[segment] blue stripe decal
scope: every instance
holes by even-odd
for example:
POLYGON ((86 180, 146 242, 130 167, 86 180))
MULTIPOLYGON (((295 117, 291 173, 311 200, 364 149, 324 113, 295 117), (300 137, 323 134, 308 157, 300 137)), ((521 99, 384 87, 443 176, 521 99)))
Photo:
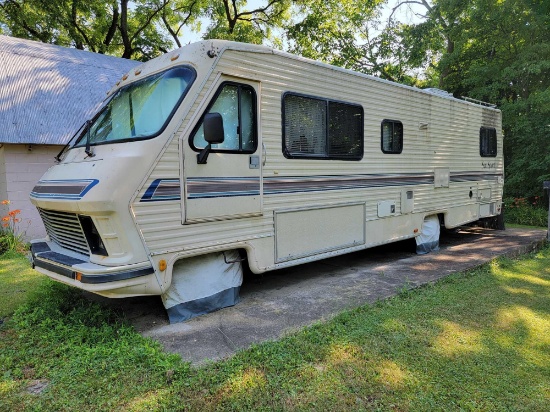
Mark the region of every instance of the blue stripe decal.
POLYGON ((78 200, 82 199, 93 187, 99 183, 99 180, 95 179, 69 179, 67 180, 41 180, 35 185, 30 194, 31 197, 36 198, 63 199, 78 200))
POLYGON ((227 177, 187 178, 187 199, 209 198, 228 197, 260 196, 260 176, 256 177, 227 177))
POLYGON ((503 173, 496 173, 474 172, 454 172, 450 174, 450 181, 455 183, 462 182, 476 181, 491 180, 498 180, 499 177, 503 177, 503 173))
POLYGON ((165 201, 172 200, 180 200, 181 198, 180 182, 179 179, 155 179, 151 184, 139 202, 165 201))
MULTIPOLYGON (((331 175, 309 176, 265 177, 263 181, 264 195, 275 195, 289 193, 314 192, 340 190, 419 185, 434 185, 434 173, 373 174, 336 176, 331 175)), ((189 177, 187 181, 187 199, 221 198, 228 197, 260 196, 260 177, 189 177)), ((174 200, 180 200, 180 183, 178 179, 157 179, 150 185, 141 201, 174 200)), ((503 175, 499 173, 468 172, 451 172, 450 181, 455 183, 470 181, 496 180, 503 175)))
POLYGON ((268 195, 286 193, 292 193, 357 189, 376 187, 399 186, 427 184, 433 184, 434 180, 433 173, 425 174, 407 174, 393 175, 389 174, 379 175, 359 175, 337 176, 294 177, 278 178, 272 177, 264 179, 264 194, 268 195))
MULTIPOLYGON (((322 191, 356 189, 374 187, 401 186, 407 185, 434 184, 434 176, 432 172, 423 174, 384 174, 378 175, 312 176, 268 177, 264 178, 264 195, 273 195, 277 194, 322 191)), ((192 199, 249 196, 258 196, 260 192, 260 178, 256 177, 210 178, 187 178, 187 198, 192 199)))

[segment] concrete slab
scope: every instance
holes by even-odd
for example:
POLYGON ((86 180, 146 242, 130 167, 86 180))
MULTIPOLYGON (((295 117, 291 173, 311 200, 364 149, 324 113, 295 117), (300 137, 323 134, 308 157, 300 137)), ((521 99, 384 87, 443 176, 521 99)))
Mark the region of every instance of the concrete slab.
POLYGON ((410 288, 433 282, 452 273, 473 268, 502 255, 514 256, 535 249, 543 244, 547 232, 542 230, 509 229, 505 231, 475 228, 461 228, 454 233, 441 235, 441 251, 425 255, 415 255, 414 250, 414 241, 405 241, 287 269, 246 277, 241 290, 241 301, 238 305, 196 318, 184 323, 169 325, 160 298, 139 298, 120 300, 102 300, 107 304, 122 309, 127 317, 143 335, 158 340, 168 351, 180 354, 184 360, 197 364, 210 360, 218 360, 232 355, 237 351, 248 347, 252 344, 279 338, 289 332, 318 321, 329 319, 343 310, 374 302, 396 294, 405 287, 410 288))

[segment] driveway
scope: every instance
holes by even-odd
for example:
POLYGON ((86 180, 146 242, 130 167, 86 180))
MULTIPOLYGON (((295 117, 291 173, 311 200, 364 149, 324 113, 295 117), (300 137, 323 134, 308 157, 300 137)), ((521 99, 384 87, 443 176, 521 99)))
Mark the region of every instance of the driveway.
POLYGON ((456 272, 470 269, 503 255, 514 256, 537 248, 543 244, 547 232, 543 230, 509 229, 505 231, 475 228, 461 228, 455 232, 442 234, 440 241, 441 251, 425 255, 415 255, 414 250, 414 241, 410 240, 264 274, 246 276, 241 289, 241 302, 233 307, 223 309, 182 323, 169 325, 160 297, 135 298, 118 300, 94 297, 104 304, 123 311, 125 315, 141 334, 159 341, 168 351, 180 354, 184 360, 199 364, 209 360, 218 360, 229 356, 255 343, 277 339, 292 331, 315 322, 328 319, 342 311, 392 296, 407 288, 414 288, 456 272))

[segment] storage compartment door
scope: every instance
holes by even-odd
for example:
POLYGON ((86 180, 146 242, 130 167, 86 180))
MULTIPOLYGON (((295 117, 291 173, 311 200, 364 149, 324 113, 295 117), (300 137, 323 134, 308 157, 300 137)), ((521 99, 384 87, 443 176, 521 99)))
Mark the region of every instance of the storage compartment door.
POLYGON ((360 204, 342 205, 310 209, 291 210, 276 212, 275 217, 276 239, 276 262, 279 263, 340 249, 362 245, 365 243, 365 203, 360 204))

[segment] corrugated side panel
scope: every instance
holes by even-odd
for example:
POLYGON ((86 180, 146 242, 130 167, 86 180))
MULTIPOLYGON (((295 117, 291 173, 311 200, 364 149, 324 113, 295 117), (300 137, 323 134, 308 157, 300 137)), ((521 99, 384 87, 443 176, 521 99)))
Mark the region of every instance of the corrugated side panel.
MULTIPOLYGON (((197 247, 273 235, 273 211, 277 210, 364 201, 366 205, 366 220, 377 219, 377 201, 382 200, 393 200, 399 205, 402 190, 414 190, 415 212, 444 210, 451 206, 469 205, 476 202, 467 195, 474 182, 451 182, 450 187, 434 189, 433 172, 435 167, 449 168, 452 173, 483 172, 479 154, 479 129, 481 125, 481 107, 472 104, 437 96, 317 65, 276 55, 227 51, 223 56, 212 78, 219 72, 254 79, 261 79, 261 110, 262 138, 267 150, 267 159, 263 172, 265 190, 267 180, 288 177, 364 175, 429 175, 432 183, 413 186, 394 186, 321 191, 315 191, 264 195, 264 217, 185 225, 181 225, 178 204, 163 206, 163 215, 173 217, 173 222, 161 221, 154 211, 155 206, 150 204, 134 204, 136 218, 149 248, 155 252, 171 249, 197 247), (287 91, 328 98, 362 105, 364 110, 364 158, 360 161, 286 159, 282 153, 282 124, 281 103, 283 93, 287 91), (385 155, 381 152, 380 133, 381 123, 384 119, 399 120, 404 124, 404 148, 401 155, 385 155), (421 124, 428 124, 427 129, 420 128, 421 124)), ((499 157, 490 159, 497 164, 489 173, 502 173, 502 137, 498 129, 499 157)), ((181 133, 210 86, 209 82, 195 103, 180 132, 181 133)), ((161 176, 160 169, 170 167, 163 157, 148 183, 161 176)), ((170 157, 174 166, 177 142, 176 138, 170 145, 170 157)), ((183 136, 183 145, 187 146, 187 136, 183 136)))
MULTIPOLYGON (((255 55, 233 52, 225 54, 224 64, 219 70, 262 79, 262 137, 268 153, 263 179, 271 177, 324 175, 387 174, 403 175, 433 173, 434 167, 447 167, 452 173, 465 172, 478 172, 503 173, 502 148, 502 136, 497 126, 499 141, 499 157, 488 159, 497 164, 491 169, 482 169, 479 153, 479 129, 482 123, 482 107, 460 101, 439 97, 418 91, 300 61, 267 54, 255 55), (281 104, 282 94, 289 91, 361 104, 364 110, 364 158, 359 162, 350 161, 286 159, 282 154, 282 123, 281 104), (383 119, 400 120, 404 126, 404 148, 402 153, 397 155, 381 153, 380 132, 381 123, 383 119), (427 130, 420 129, 423 122, 428 124, 427 130)), ((300 207, 365 200, 367 207, 367 220, 377 218, 377 201, 382 200, 394 200, 399 203, 401 190, 411 190, 410 186, 390 187, 320 192, 312 192, 265 196, 264 209, 267 214, 277 208, 300 207)), ((415 211, 444 210, 451 206, 467 205, 473 202, 468 196, 469 187, 476 182, 451 183, 449 188, 434 189, 433 184, 415 186, 415 211)), ((498 188, 495 180, 490 184, 498 188)), ((498 117, 500 112, 492 110, 498 117)))

